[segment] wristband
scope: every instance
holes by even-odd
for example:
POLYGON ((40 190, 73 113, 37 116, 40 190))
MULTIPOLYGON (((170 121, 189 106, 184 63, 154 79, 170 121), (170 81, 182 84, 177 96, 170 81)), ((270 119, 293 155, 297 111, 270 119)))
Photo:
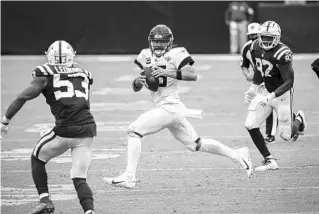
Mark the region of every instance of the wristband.
POLYGON ((182 80, 182 74, 181 70, 177 70, 176 75, 176 79, 178 80, 182 80))

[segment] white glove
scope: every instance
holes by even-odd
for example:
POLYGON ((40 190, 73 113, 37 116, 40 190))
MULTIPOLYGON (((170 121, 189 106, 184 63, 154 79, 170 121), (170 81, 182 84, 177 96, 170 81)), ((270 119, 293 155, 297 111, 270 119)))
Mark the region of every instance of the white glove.
POLYGON ((274 92, 271 93, 266 96, 261 97, 258 102, 259 102, 260 105, 263 106, 269 105, 269 101, 270 103, 276 96, 274 92))
POLYGON ((1 121, 1 134, 7 134, 9 127, 9 121, 11 121, 4 116, 2 120, 1 121))
POLYGON ((249 89, 245 92, 244 91, 245 99, 245 103, 249 103, 253 100, 251 99, 254 99, 256 95, 256 90, 258 86, 259 85, 252 84, 249 89))

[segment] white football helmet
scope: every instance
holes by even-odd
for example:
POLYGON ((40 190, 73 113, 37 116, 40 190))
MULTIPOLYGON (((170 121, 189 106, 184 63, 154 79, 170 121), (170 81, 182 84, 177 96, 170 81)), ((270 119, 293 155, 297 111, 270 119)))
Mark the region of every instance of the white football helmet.
POLYGON ((281 32, 280 26, 275 22, 273 21, 267 21, 263 23, 261 27, 260 37, 259 38, 261 47, 265 50, 269 50, 273 48, 280 42, 281 32))
POLYGON ((68 42, 61 40, 57 40, 49 46, 48 50, 45 53, 47 57, 48 61, 49 64, 54 65, 67 66, 71 66, 73 65, 76 52, 74 51, 72 47, 68 42))
POLYGON ((249 39, 253 39, 253 40, 257 38, 258 38, 259 34, 260 34, 260 30, 261 26, 259 23, 253 22, 254 23, 250 23, 247 28, 248 30, 247 34, 249 38, 249 39))

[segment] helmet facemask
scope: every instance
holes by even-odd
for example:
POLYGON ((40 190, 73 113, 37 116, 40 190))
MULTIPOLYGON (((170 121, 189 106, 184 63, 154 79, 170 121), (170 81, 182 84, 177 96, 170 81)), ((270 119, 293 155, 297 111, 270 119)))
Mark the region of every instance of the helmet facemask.
POLYGON ((281 34, 281 30, 279 25, 276 22, 272 21, 267 21, 263 23, 261 27, 261 32, 259 37, 259 41, 261 48, 265 50, 269 50, 277 46, 280 41, 281 34))
POLYGON ((266 50, 269 50, 273 48, 278 44, 280 40, 280 36, 278 35, 269 35, 261 34, 259 38, 260 42, 262 48, 266 50))
POLYGON ((161 39, 163 38, 158 39, 154 38, 155 39, 150 39, 149 42, 150 48, 153 54, 157 57, 161 57, 163 55, 171 48, 172 44, 171 38, 169 39, 161 39))

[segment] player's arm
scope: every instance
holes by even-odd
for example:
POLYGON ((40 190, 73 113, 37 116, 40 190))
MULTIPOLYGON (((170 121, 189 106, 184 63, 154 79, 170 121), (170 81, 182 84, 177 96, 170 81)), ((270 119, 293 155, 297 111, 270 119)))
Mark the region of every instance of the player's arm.
POLYGON ((253 69, 254 74, 253 79, 253 84, 257 85, 261 85, 259 84, 263 83, 263 78, 260 71, 258 70, 256 66, 254 66, 253 69))
POLYGON ((156 78, 157 78, 161 76, 174 78, 178 80, 189 81, 196 81, 197 79, 197 74, 195 71, 194 66, 193 68, 194 61, 185 48, 179 48, 178 51, 173 60, 176 67, 172 68, 169 68, 165 69, 155 66, 151 67, 154 69, 152 73, 152 75, 156 78))
POLYGON ((46 86, 47 84, 47 78, 45 77, 35 77, 31 82, 29 86, 18 95, 15 100, 11 103, 6 112, 2 122, 7 123, 8 125, 9 122, 28 100, 31 100, 39 96, 39 95, 46 86))
POLYGON ((283 81, 284 81, 283 84, 278 87, 274 92, 276 97, 278 97, 280 96, 292 88, 294 83, 294 71, 292 67, 292 63, 290 62, 283 64, 278 64, 278 67, 280 71, 283 81))
MULTIPOLYGON (((140 74, 139 76, 134 79, 132 83, 132 87, 134 91, 135 92, 141 91, 140 90, 144 87, 142 86, 146 84, 145 77, 140 74)), ((143 56, 141 52, 137 58, 137 60, 136 58, 134 62, 143 72, 143 65, 139 62, 139 58, 140 60, 143 56)))
POLYGON ((249 50, 247 45, 245 45, 242 50, 241 55, 242 57, 240 65, 241 67, 242 72, 248 82, 251 82, 253 77, 253 75, 251 71, 249 69, 250 65, 250 61, 248 59, 246 55, 249 50))

